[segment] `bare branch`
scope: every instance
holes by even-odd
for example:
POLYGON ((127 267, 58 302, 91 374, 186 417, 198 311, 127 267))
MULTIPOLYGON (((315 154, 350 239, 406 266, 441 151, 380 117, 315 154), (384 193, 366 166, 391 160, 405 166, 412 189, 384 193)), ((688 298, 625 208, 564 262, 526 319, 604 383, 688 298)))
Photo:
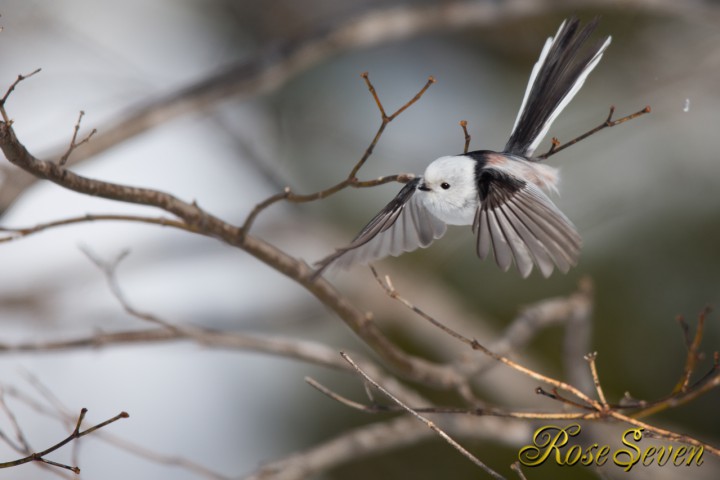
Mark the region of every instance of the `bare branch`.
POLYGON ((84 223, 104 221, 118 221, 125 222, 144 223, 170 227, 187 231, 193 233, 201 233, 200 231, 182 222, 164 217, 150 217, 135 215, 113 214, 87 214, 82 216, 74 217, 42 223, 29 227, 6 227, 0 226, 0 232, 6 232, 11 234, 4 237, 0 237, 0 243, 10 242, 28 236, 48 230, 63 226, 84 223))
POLYGON ((387 451, 392 448, 396 448, 417 443, 430 437, 433 433, 423 425, 412 418, 406 417, 401 417, 380 423, 374 423, 347 431, 330 440, 315 446, 310 449, 292 454, 286 458, 272 462, 266 463, 256 471, 245 476, 242 480, 303 480, 312 476, 348 462, 357 460, 375 453, 387 451))
POLYGON ((587 354, 584 358, 588 362, 591 373, 593 380, 594 385, 601 405, 604 410, 608 410, 609 406, 604 394, 598 374, 597 369, 596 360, 597 356, 597 352, 587 354))
POLYGON ((464 137, 464 146, 463 153, 466 154, 468 153, 470 143, 471 139, 471 135, 469 133, 467 128, 468 122, 465 120, 461 120, 459 123, 463 131, 464 137))
POLYGON ((71 141, 66 151, 59 160, 59 165, 64 166, 67 162, 72 152, 80 146, 88 142, 91 138, 91 137, 97 133, 97 129, 93 129, 88 135, 78 142, 77 137, 80 127, 81 122, 85 112, 81 110, 79 113, 77 121, 75 125, 71 141))
POLYGON ((0 463, 0 469, 13 467, 32 462, 41 462, 53 466, 69 470, 77 474, 81 473, 79 467, 66 465, 45 459, 44 457, 57 450, 69 443, 102 428, 123 418, 128 418, 129 416, 126 412, 122 412, 114 417, 107 420, 85 430, 81 432, 81 424, 88 410, 83 408, 77 420, 75 428, 71 434, 63 440, 48 448, 40 452, 34 453, 20 459, 12 461, 0 463))
POLYGON ((587 132, 571 140, 564 144, 561 144, 557 138, 553 138, 551 147, 546 153, 534 158, 539 160, 543 160, 573 145, 606 128, 612 127, 651 112, 650 106, 647 106, 641 110, 616 120, 612 120, 615 109, 615 107, 611 106, 607 119, 601 124, 587 132))
POLYGON ((26 75, 19 74, 17 78, 8 88, 3 96, 0 100, 0 115, 2 116, 2 120, 7 124, 11 124, 12 122, 7 115, 5 105, 11 93, 12 93, 19 83, 35 75, 41 71, 41 68, 39 68, 26 75))
MULTIPOLYGON (((633 417, 647 414, 650 410, 654 411, 688 401, 688 392, 683 392, 679 395, 673 394, 658 405, 639 410, 631 417, 619 411, 630 407, 624 404, 613 408, 607 403, 595 367, 593 354, 587 357, 600 402, 593 400, 573 385, 548 377, 489 350, 476 340, 468 338, 444 325, 399 295, 390 282, 389 277, 385 277, 385 282, 381 281, 376 275, 378 281, 392 298, 396 299, 445 333, 500 362, 532 378, 552 386, 554 391, 548 392, 538 386, 536 392, 574 407, 593 411, 581 418, 588 419, 600 419, 608 416, 645 429, 662 438, 704 448, 707 452, 720 457, 720 449, 695 439, 689 436, 676 433, 640 422, 633 417), (558 391, 569 392, 584 403, 578 403, 561 395, 558 391)), ((718 361, 713 364, 713 375, 706 376, 706 380, 693 391, 691 398, 696 398, 701 394, 720 385, 720 376, 717 372, 720 355, 716 355, 718 361)), ((696 334, 693 344, 701 342, 696 334)), ((692 349, 693 356, 697 353, 692 349)))
POLYGON ((448 327, 401 296, 393 287, 389 277, 387 275, 384 282, 379 279, 376 274, 378 281, 390 297, 398 301, 440 330, 474 349, 482 352, 493 359, 510 367, 529 377, 570 393, 574 395, 579 399, 600 411, 600 405, 581 391, 575 387, 566 383, 541 374, 519 364, 503 356, 491 351, 476 340, 465 336, 448 327))
POLYGON ((370 144, 344 180, 326 189, 306 195, 293 193, 289 187, 285 187, 284 191, 274 195, 256 205, 246 219, 242 227, 244 234, 249 231, 258 214, 268 207, 282 200, 297 203, 304 203, 326 198, 349 187, 360 188, 372 187, 393 181, 405 183, 412 179, 415 175, 401 174, 384 177, 374 180, 360 182, 356 177, 359 171, 372 154, 388 124, 408 108, 419 100, 427 90, 436 80, 430 76, 426 83, 417 94, 403 105, 391 115, 387 115, 375 88, 369 79, 369 74, 365 71, 362 76, 377 106, 381 116, 381 124, 370 144))
POLYGON ((528 480, 522 471, 519 461, 516 461, 511 464, 511 468, 518 476, 520 480, 528 480))
MULTIPOLYGON (((224 476, 204 466, 184 458, 160 453, 152 450, 146 446, 140 446, 115 435, 107 430, 94 431, 93 437, 108 444, 137 456, 159 464, 181 468, 195 473, 204 478, 215 480, 227 480, 231 477, 224 476)), ((68 411, 68 409, 37 379, 31 376, 30 380, 34 388, 51 404, 52 408, 38 401, 33 397, 13 386, 1 386, 4 392, 23 403, 37 413, 46 417, 60 420, 66 424, 75 424, 75 416, 68 411)), ((42 462, 40 466, 47 466, 42 462)), ((59 472, 56 468, 52 472, 59 472)))
MULTIPOLYGON (((690 379, 696 367, 697 362, 699 358, 699 352, 704 332, 704 326, 706 317, 712 309, 706 308, 699 314, 695 334, 692 341, 687 343, 688 349, 683 374, 679 382, 673 390, 674 393, 687 391, 690 383, 690 379)), ((685 329, 686 335, 686 339, 690 339, 687 335, 688 330, 685 329)))
POLYGON ((14 450, 19 453, 28 453, 32 451, 29 443, 13 411, 8 406, 5 401, 4 391, 0 388, 0 406, 10 422, 14 431, 17 443, 3 432, 0 428, 0 438, 14 450))

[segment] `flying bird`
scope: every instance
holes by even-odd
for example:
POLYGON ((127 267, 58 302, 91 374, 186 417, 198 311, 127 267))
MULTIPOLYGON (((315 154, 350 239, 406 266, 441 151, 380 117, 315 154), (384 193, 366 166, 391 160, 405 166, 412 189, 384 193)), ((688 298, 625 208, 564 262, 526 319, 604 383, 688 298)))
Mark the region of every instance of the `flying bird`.
POLYGON ((471 225, 476 238, 476 253, 482 260, 492 252, 499 267, 506 272, 514 262, 523 279, 527 277, 536 265, 544 277, 550 276, 556 266, 564 274, 577 263, 582 241, 575 227, 545 193, 558 191, 558 169, 540 162, 533 154, 556 118, 578 92, 588 76, 597 65, 612 39, 608 36, 589 47, 584 46, 597 25, 597 18, 583 27, 577 19, 563 21, 554 37, 548 38, 531 73, 524 97, 510 137, 502 151, 479 150, 464 154, 440 157, 429 164, 423 175, 407 183, 394 198, 365 226, 351 243, 318 262, 315 275, 319 276, 329 267, 347 267, 354 264, 366 264, 390 255, 395 256, 429 245, 444 235, 448 225, 471 225))

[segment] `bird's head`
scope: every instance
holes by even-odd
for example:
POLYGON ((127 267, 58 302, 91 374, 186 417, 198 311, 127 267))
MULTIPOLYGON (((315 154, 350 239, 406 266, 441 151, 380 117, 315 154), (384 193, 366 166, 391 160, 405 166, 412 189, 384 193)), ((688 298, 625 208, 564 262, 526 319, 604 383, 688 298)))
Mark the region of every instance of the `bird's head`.
POLYGON ((470 158, 463 156, 447 156, 438 158, 434 161, 426 168, 423 179, 418 188, 420 190, 452 201, 453 198, 464 199, 468 197, 474 198, 476 195, 476 189, 474 185, 474 172, 475 162, 470 158))

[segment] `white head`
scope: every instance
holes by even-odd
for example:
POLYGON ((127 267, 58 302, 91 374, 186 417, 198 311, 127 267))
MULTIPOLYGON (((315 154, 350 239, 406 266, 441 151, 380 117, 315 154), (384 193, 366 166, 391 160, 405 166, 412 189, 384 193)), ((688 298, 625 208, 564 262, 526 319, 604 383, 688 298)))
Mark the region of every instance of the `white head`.
POLYGON ((424 205, 437 217, 449 224, 467 224, 472 223, 477 207, 477 188, 475 184, 475 171, 476 161, 468 157, 461 155, 440 157, 431 163, 426 169, 421 183, 418 188, 422 193, 424 205))

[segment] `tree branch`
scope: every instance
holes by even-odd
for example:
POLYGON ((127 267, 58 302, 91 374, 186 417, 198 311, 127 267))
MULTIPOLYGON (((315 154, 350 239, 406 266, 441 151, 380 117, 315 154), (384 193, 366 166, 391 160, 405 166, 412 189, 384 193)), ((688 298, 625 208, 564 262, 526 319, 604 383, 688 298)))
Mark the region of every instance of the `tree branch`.
POLYGON ((196 202, 188 203, 168 193, 152 189, 135 187, 93 179, 76 174, 64 167, 52 162, 39 159, 30 154, 18 139, 11 125, 6 122, 0 122, 0 147, 9 161, 24 170, 40 178, 46 179, 64 188, 84 194, 122 202, 157 207, 178 217, 188 228, 244 250, 262 262, 292 279, 305 288, 327 307, 333 311, 391 367, 405 378, 442 388, 454 388, 463 382, 462 377, 449 366, 435 364, 402 351, 391 342, 375 325, 371 313, 362 311, 353 306, 329 283, 323 279, 313 279, 313 271, 306 263, 287 254, 276 247, 211 214, 198 206, 196 202))
POLYGON ((13 467, 32 462, 41 462, 53 466, 69 470, 76 474, 80 474, 80 468, 76 466, 71 466, 45 459, 44 457, 77 439, 92 433, 118 420, 130 417, 127 413, 123 412, 107 420, 85 430, 81 431, 81 425, 88 410, 83 408, 79 416, 74 430, 69 436, 52 446, 40 452, 33 453, 23 458, 12 461, 0 463, 0 469, 13 467))

